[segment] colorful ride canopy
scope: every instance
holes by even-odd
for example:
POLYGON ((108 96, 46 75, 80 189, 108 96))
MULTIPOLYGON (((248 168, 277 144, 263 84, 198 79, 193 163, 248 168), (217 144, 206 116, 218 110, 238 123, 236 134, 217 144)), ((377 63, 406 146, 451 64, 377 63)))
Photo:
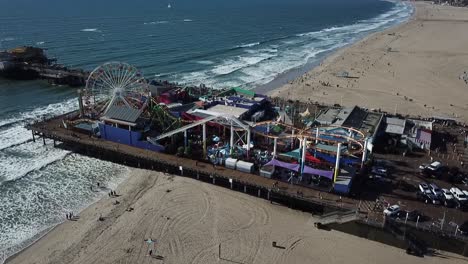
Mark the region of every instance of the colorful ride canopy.
MULTIPOLYGON (((333 171, 321 170, 312 168, 308 166, 304 166, 303 173, 318 175, 332 180, 333 178, 333 171)), ((275 159, 272 159, 271 161, 264 165, 271 165, 280 167, 284 168, 298 172, 300 170, 300 166, 299 164, 295 164, 279 161, 275 159)))

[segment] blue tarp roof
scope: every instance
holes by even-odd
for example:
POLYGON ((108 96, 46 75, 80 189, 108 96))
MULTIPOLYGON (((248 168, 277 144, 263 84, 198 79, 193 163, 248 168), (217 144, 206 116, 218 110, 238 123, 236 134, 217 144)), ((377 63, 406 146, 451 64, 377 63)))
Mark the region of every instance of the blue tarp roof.
MULTIPOLYGON (((340 156, 340 163, 348 165, 352 165, 360 162, 359 159, 352 158, 340 156)), ((336 163, 336 158, 335 156, 331 156, 323 153, 317 152, 317 157, 322 159, 330 163, 336 163)))

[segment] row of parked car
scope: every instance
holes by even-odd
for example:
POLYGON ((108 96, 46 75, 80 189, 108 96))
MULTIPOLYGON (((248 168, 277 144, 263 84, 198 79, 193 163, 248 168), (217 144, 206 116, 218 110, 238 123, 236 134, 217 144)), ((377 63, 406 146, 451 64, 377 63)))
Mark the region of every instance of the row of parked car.
MULTIPOLYGON (((431 219, 427 216, 423 215, 423 214, 416 210, 411 211, 407 211, 401 210, 399 205, 394 205, 387 207, 383 212, 385 216, 394 218, 406 221, 418 222, 422 222, 430 220, 431 219)), ((457 227, 457 232, 463 235, 468 235, 468 221, 465 221, 464 223, 458 226, 457 227)))
POLYGON ((407 211, 401 210, 400 206, 398 205, 394 205, 390 206, 384 210, 384 215, 390 217, 394 217, 399 219, 411 221, 416 222, 421 222, 426 221, 430 218, 428 217, 423 215, 423 214, 416 210, 411 211, 407 211))
POLYGON ((418 187, 419 187, 419 191, 417 193, 417 198, 422 201, 428 204, 430 203, 435 205, 442 204, 448 207, 452 207, 463 208, 467 205, 468 201, 468 191, 460 189, 456 187, 453 187, 449 189, 439 188, 436 184, 432 183, 431 184, 425 183, 420 183, 418 187))

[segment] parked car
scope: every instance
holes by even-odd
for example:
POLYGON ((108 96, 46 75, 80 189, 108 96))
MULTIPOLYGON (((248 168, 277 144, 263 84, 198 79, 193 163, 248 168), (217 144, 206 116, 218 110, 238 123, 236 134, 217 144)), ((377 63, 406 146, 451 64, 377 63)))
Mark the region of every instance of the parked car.
POLYGON ((419 189, 422 193, 426 194, 430 194, 433 192, 429 189, 429 185, 426 183, 420 183, 419 185, 419 189))
POLYGON ((372 174, 373 174, 385 177, 388 175, 388 172, 386 168, 379 166, 373 166, 371 170, 372 174))
POLYGON ((443 194, 441 190, 436 184, 433 183, 429 185, 430 189, 433 194, 439 198, 442 198, 443 196, 443 194))
POLYGON ((460 203, 465 203, 467 201, 467 197, 464 192, 460 190, 460 189, 456 187, 452 187, 450 190, 450 191, 456 200, 460 203))
POLYGON ((400 206, 398 205, 393 205, 389 207, 384 210, 384 215, 388 216, 392 216, 399 212, 400 210, 400 206))
POLYGON ((468 201, 468 191, 466 190, 462 190, 462 191, 467 199, 468 201))
POLYGON ((432 192, 426 193, 428 192, 422 193, 424 192, 417 192, 417 198, 421 201, 427 204, 432 204, 437 205, 441 203, 437 196, 435 196, 432 192))
POLYGON ((436 171, 442 168, 442 163, 437 161, 434 162, 433 162, 428 166, 427 167, 428 169, 432 171, 436 171))
POLYGON ((456 203, 454 199, 453 194, 447 189, 441 189, 442 191, 444 205, 448 207, 452 207, 456 205, 456 203))
POLYGON ((428 165, 426 164, 421 164, 419 167, 420 170, 422 170, 426 169, 428 165))
POLYGON ((442 194, 445 200, 450 200, 454 199, 453 194, 447 189, 443 188, 442 190, 441 188, 442 194))

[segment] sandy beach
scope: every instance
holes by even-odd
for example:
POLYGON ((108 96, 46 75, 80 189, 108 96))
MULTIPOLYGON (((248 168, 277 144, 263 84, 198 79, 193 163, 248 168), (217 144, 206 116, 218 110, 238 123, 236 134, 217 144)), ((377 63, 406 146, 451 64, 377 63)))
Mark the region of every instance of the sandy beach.
POLYGON ((379 33, 373 34, 353 45, 339 51, 325 60, 322 64, 303 76, 271 92, 272 96, 279 96, 291 99, 349 106, 357 105, 374 109, 379 109, 392 113, 396 111, 403 114, 418 115, 426 117, 437 116, 455 118, 462 122, 468 122, 468 86, 460 77, 468 68, 468 35, 466 31, 468 24, 468 9, 415 2, 415 13, 409 22, 379 33), (347 72, 348 78, 342 76, 347 72))
POLYGON ((439 257, 419 258, 408 255, 403 250, 336 231, 317 230, 313 225, 314 220, 310 214, 289 209, 281 205, 271 204, 267 201, 219 187, 185 178, 166 175, 160 173, 134 169, 130 178, 120 186, 116 192, 122 196, 115 198, 106 197, 81 212, 79 221, 65 221, 31 246, 6 263, 165 263, 338 263, 420 263, 460 263, 462 257, 444 253, 439 257), (151 246, 144 241, 149 238, 156 241, 152 255, 164 257, 163 260, 147 256, 151 246), (273 240, 286 249, 272 248, 273 240), (218 249, 221 243, 221 259, 218 259, 218 249), (105 221, 97 221, 101 215, 105 221), (120 203, 115 205, 117 199, 120 203))

